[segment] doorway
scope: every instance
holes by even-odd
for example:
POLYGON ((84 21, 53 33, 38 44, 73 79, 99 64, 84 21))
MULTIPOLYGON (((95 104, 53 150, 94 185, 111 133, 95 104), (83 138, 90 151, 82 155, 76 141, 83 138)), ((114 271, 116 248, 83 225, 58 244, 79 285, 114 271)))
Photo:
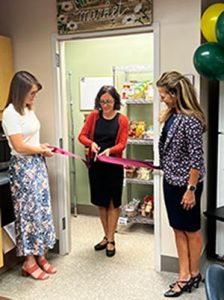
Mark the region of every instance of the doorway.
MULTIPOLYGON (((117 78, 114 78, 113 71, 113 67, 124 65, 134 66, 151 65, 153 74, 151 79, 158 78, 159 72, 159 37, 158 26, 154 26, 143 30, 132 30, 129 32, 116 31, 104 33, 104 36, 98 34, 92 35, 85 34, 74 37, 66 37, 56 38, 56 51, 60 56, 60 64, 57 69, 57 76, 58 98, 59 113, 62 112, 62 116, 60 120, 63 125, 62 136, 67 134, 67 138, 63 140, 63 147, 72 151, 84 157, 84 147, 77 142, 77 136, 83 124, 86 115, 89 113, 90 109, 82 109, 82 104, 80 101, 80 78, 110 77, 116 80, 115 85, 119 85, 117 78)), ((72 207, 75 208, 74 212, 75 216, 77 212, 77 206, 84 208, 89 206, 88 175, 87 171, 80 161, 70 161, 65 174, 70 183, 67 195, 70 195, 72 207)), ((160 212, 159 201, 155 201, 154 225, 155 245, 155 268, 160 271, 160 212)), ((155 98, 153 112, 155 141, 153 149, 154 155, 154 162, 158 164, 158 151, 156 146, 159 129, 156 112, 159 112, 159 102, 155 98)), ((158 175, 154 175, 154 199, 160 199, 160 180, 158 175)), ((128 194, 124 190, 124 198, 128 194)), ((125 108, 122 108, 122 112, 125 112, 125 108)), ((117 86, 118 90, 121 87, 117 86)), ((68 240, 70 235, 67 235, 68 240)))

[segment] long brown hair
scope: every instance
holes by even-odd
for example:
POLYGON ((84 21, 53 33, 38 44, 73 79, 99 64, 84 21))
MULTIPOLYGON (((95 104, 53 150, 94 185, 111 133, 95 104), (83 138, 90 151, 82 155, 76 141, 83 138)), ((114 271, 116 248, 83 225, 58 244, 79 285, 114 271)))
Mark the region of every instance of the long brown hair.
POLYGON ((37 85, 38 91, 42 89, 42 86, 36 78, 30 73, 26 71, 20 71, 16 73, 12 79, 10 86, 8 98, 6 105, 6 107, 11 103, 12 103, 16 111, 22 115, 24 112, 24 101, 27 94, 31 89, 33 85, 37 85))
MULTIPOLYGON (((175 71, 167 72, 162 74, 162 75, 156 83, 157 87, 161 87, 165 89, 169 94, 177 96, 177 109, 182 113, 189 116, 193 116, 199 120, 202 124, 204 131, 206 131, 207 123, 205 115, 197 99, 196 92, 194 87, 188 78, 180 73, 175 71)), ((160 122, 162 123, 166 121, 173 112, 175 108, 168 108, 164 111, 163 111, 160 117, 160 122)))

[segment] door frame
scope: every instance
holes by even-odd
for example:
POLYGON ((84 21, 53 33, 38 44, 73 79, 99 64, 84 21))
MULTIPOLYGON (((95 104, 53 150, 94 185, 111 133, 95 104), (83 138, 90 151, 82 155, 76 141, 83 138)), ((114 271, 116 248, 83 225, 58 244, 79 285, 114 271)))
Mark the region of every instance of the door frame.
MULTIPOLYGON (((55 109, 54 113, 55 117, 55 125, 54 123, 56 135, 55 138, 57 146, 59 147, 68 149, 68 126, 67 109, 65 104, 67 96, 66 93, 66 82, 63 76, 65 69, 64 61, 62 60, 60 63, 60 57, 64 57, 64 44, 59 42, 58 35, 53 33, 51 37, 52 57, 52 64, 53 68, 52 72, 53 76, 53 87, 55 103, 55 109)), ((68 254, 71 250, 71 208, 70 199, 69 176, 69 160, 62 156, 57 155, 55 165, 56 173, 56 193, 57 197, 56 225, 59 243, 59 254, 62 255, 68 254)))
MULTIPOLYGON (((79 33, 72 35, 64 35, 52 34, 52 49, 55 97, 55 114, 57 138, 58 144, 68 150, 68 139, 62 138, 68 136, 67 131, 68 117, 67 105, 65 66, 64 44, 68 41, 80 39, 107 37, 123 35, 127 34, 148 33, 153 32, 153 78, 159 78, 160 72, 160 30, 159 23, 154 23, 152 26, 148 26, 125 29, 111 30, 99 32, 85 33, 79 33)), ((69 166, 63 158, 58 158, 56 164, 56 168, 62 171, 63 180, 58 177, 57 186, 57 190, 59 197, 58 209, 59 219, 62 223, 63 218, 67 219, 66 228, 64 231, 60 225, 59 228, 59 236, 60 254, 70 253, 71 249, 70 203, 68 203, 68 199, 70 199, 69 182, 69 166)), ((161 271, 161 203, 160 205, 161 193, 160 174, 155 172, 154 178, 155 216, 154 220, 155 248, 155 268, 157 271, 161 271)), ((154 131, 155 135, 154 146, 154 163, 159 165, 158 144, 158 139, 160 130, 160 126, 158 120, 158 113, 160 109, 160 103, 157 92, 154 96, 154 131)))

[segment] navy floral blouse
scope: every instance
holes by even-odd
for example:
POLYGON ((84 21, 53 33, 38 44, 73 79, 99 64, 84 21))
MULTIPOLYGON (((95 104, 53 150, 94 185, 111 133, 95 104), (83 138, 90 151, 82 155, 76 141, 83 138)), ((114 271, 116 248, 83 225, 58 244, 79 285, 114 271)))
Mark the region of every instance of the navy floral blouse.
POLYGON ((199 181, 203 180, 205 173, 205 169, 203 155, 203 128, 201 122, 197 118, 179 113, 175 114, 175 118, 173 118, 173 122, 170 127, 165 138, 163 133, 161 134, 159 142, 160 165, 164 173, 165 178, 168 183, 174 185, 179 186, 183 186, 188 184, 189 180, 189 173, 191 168, 194 168, 200 170, 199 181))

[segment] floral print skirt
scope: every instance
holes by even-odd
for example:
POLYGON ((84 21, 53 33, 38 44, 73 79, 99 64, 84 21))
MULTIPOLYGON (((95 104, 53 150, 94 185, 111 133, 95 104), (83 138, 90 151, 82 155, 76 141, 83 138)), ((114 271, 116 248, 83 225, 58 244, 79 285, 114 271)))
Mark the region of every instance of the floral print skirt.
POLYGON ((11 191, 14 208, 15 218, 15 227, 17 247, 17 255, 22 256, 35 255, 39 256, 44 255, 48 248, 53 248, 55 243, 55 229, 54 229, 49 189, 48 176, 46 166, 44 159, 41 155, 36 154, 34 155, 30 155, 18 156, 14 155, 11 157, 9 169, 11 191))

